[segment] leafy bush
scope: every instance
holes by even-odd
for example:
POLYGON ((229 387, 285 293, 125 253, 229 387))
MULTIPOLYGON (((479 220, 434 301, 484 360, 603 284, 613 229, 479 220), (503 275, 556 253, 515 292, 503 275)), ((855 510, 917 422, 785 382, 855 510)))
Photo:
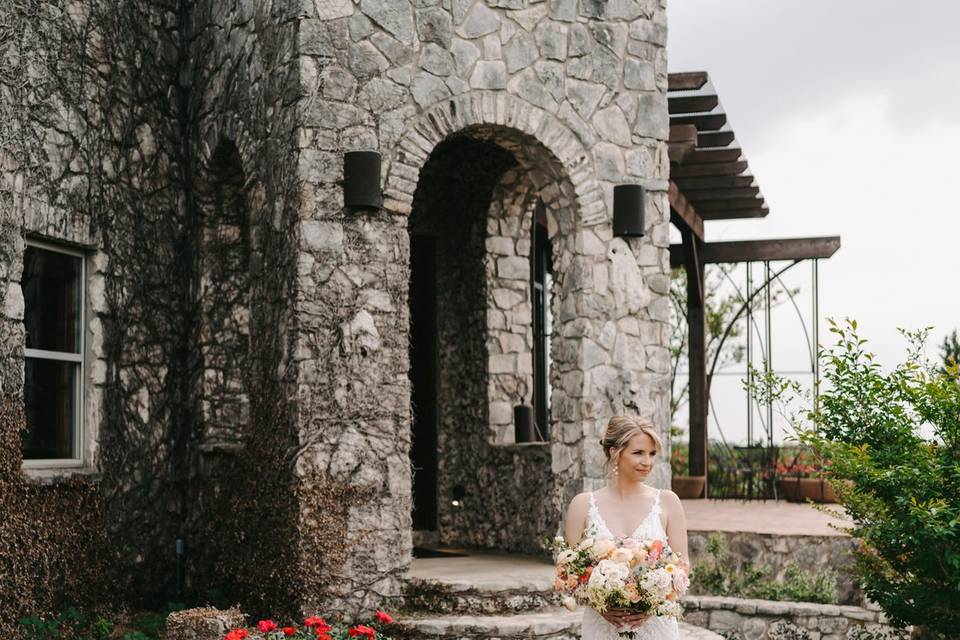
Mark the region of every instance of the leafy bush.
POLYGON ((739 570, 733 570, 726 561, 726 551, 722 536, 713 533, 708 540, 707 549, 709 560, 701 562, 694 570, 691 580, 692 588, 697 592, 726 596, 833 604, 837 603, 837 575, 833 570, 805 571, 794 563, 788 564, 782 582, 769 577, 769 567, 747 563, 739 570))
MULTIPOLYGON (((838 338, 835 346, 822 354, 825 384, 817 406, 793 418, 799 441, 812 447, 821 458, 832 461, 829 473, 834 487, 853 524, 846 530, 859 542, 854 553, 853 571, 866 595, 881 606, 889 619, 898 626, 912 624, 949 635, 960 627, 960 386, 960 371, 954 362, 941 371, 922 357, 927 331, 903 332, 911 344, 907 360, 890 371, 884 371, 859 336, 855 320, 841 325, 830 320, 830 331, 838 338)), ((800 393, 795 384, 775 376, 760 376, 757 393, 777 400, 800 393)))
POLYGON ((115 638, 122 640, 155 640, 162 637, 167 615, 172 612, 183 609, 184 605, 180 603, 169 603, 164 611, 143 612, 133 617, 125 616, 122 624, 116 624, 103 616, 92 616, 74 607, 71 607, 52 617, 31 616, 22 618, 19 622, 23 637, 27 640, 108 640, 115 638))

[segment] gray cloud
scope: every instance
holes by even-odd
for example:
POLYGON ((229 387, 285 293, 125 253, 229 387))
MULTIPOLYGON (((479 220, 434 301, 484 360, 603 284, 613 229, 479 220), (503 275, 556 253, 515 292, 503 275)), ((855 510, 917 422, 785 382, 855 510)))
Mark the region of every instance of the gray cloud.
POLYGON ((871 94, 885 100, 895 127, 933 126, 955 118, 960 109, 960 81, 957 64, 960 59, 960 40, 955 32, 960 21, 960 3, 947 0, 904 3, 887 0, 832 1, 766 0, 671 0, 668 11, 669 27, 668 55, 672 71, 700 69, 709 70, 733 125, 749 121, 754 144, 762 144, 764 134, 779 121, 798 113, 823 110, 849 96, 871 94))

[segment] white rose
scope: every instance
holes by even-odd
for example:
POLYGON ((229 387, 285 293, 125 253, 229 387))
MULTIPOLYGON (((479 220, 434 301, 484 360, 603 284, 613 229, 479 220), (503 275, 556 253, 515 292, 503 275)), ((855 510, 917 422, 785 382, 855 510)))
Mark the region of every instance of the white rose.
POLYGON ((576 548, 576 549, 580 551, 585 550, 591 547, 594 543, 594 539, 591 537, 587 537, 580 541, 576 548))
POLYGON ((600 539, 595 541, 591 548, 590 554, 595 558, 602 558, 615 550, 616 546, 613 541, 605 539, 600 539))
POLYGON ((610 558, 611 561, 624 565, 629 564, 632 559, 634 554, 632 550, 627 548, 618 548, 613 553, 610 558))
POLYGON ((624 582, 629 575, 629 571, 627 567, 621 564, 608 560, 601 560, 591 576, 599 573, 605 580, 607 584, 620 584, 624 582))
POLYGON ((557 565, 564 565, 569 563, 573 561, 577 556, 576 552, 569 550, 564 550, 558 555, 557 560, 557 565))

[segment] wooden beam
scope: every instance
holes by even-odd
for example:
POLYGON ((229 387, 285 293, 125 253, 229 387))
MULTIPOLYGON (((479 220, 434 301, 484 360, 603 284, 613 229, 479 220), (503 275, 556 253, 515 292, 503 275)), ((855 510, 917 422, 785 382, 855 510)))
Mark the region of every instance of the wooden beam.
POLYGON ((672 73, 668 74, 668 91, 676 91, 697 90, 703 87, 708 81, 708 73, 701 71, 699 72, 692 72, 672 73))
POLYGON ((720 199, 743 198, 747 198, 755 196, 759 193, 759 187, 755 186, 750 186, 746 187, 739 187, 708 189, 688 189, 683 191, 689 200, 695 202, 720 199))
POLYGON ((720 200, 711 200, 701 202, 697 209, 704 214, 708 212, 734 210, 758 208, 762 208, 764 204, 763 197, 754 197, 752 198, 735 198, 720 200))
POLYGON ((733 131, 718 131, 716 132, 708 132, 700 133, 698 137, 698 145, 700 148, 721 147, 726 147, 734 141, 735 135, 733 131))
POLYGON ((759 208, 737 209, 714 211, 702 213, 701 216, 705 221, 754 218, 759 218, 766 217, 769 213, 769 208, 765 207, 759 208))
POLYGON ((737 175, 743 173, 747 168, 749 164, 745 161, 737 161, 739 162, 721 163, 712 163, 671 167, 671 179, 678 178, 737 175))
POLYGON ((706 150, 698 148, 687 160, 686 164, 699 164, 719 162, 733 162, 739 160, 742 154, 741 148, 728 148, 712 149, 706 150))
POLYGON ((670 181, 668 195, 669 202, 671 209, 671 221, 682 231, 687 230, 695 237, 702 242, 704 238, 704 231, 703 220, 686 198, 674 182, 670 181))
POLYGON ((699 131, 714 131, 722 128, 726 123, 726 115, 721 112, 716 114, 678 116, 670 118, 670 124, 694 124, 699 131))
POLYGON ((677 162, 681 161, 697 147, 697 133, 695 125, 675 125, 670 127, 670 137, 668 143, 668 155, 671 162, 677 162))
MULTIPOLYGON (((787 260, 824 259, 832 257, 841 246, 841 238, 837 236, 759 240, 705 243, 701 248, 700 261, 704 264, 754 262, 769 260, 787 260)), ((683 244, 672 244, 670 248, 670 259, 671 269, 683 266, 687 260, 688 247, 683 244)))
POLYGON ((687 178, 676 178, 677 185, 685 192, 695 189, 744 187, 753 186, 755 179, 752 175, 737 175, 732 176, 693 177, 687 178))
POLYGON ((683 114, 707 112, 711 111, 719 105, 719 98, 715 95, 695 95, 691 96, 680 96, 668 97, 668 114, 683 114))

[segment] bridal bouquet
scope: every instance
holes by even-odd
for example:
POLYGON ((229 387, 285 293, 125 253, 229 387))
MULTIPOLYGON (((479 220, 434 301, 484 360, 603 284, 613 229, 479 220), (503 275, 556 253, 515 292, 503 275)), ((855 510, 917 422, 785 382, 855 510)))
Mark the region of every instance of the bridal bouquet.
POLYGON ((689 578, 681 565, 679 556, 660 540, 642 540, 626 538, 618 542, 607 539, 584 538, 574 548, 567 545, 562 537, 557 537, 552 546, 556 563, 556 590, 561 594, 563 605, 571 610, 579 603, 589 606, 601 614, 611 608, 624 609, 652 616, 671 616, 680 619, 683 611, 679 599, 689 587, 689 578))

